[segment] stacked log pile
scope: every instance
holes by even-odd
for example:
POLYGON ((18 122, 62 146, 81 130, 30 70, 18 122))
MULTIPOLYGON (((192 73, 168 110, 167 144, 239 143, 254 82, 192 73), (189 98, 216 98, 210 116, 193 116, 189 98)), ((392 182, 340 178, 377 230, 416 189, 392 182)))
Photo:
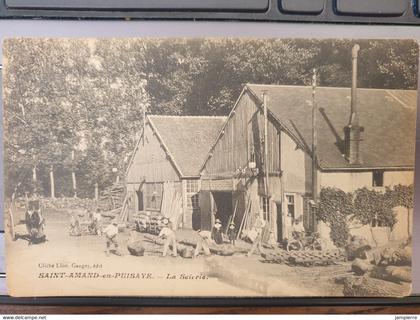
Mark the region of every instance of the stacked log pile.
POLYGON ((125 194, 125 188, 123 184, 119 183, 116 183, 104 189, 101 193, 98 204, 98 207, 105 211, 114 210, 112 209, 122 208, 124 200, 125 194))
POLYGON ((41 198, 40 200, 42 208, 61 209, 78 209, 89 210, 87 209, 93 210, 94 207, 95 209, 96 204, 94 200, 90 199, 74 198, 41 198))
MULTIPOLYGON (((351 268, 352 273, 342 279, 335 279, 342 282, 344 286, 343 291, 346 296, 388 296, 392 297, 408 295, 410 293, 411 273, 411 241, 407 241, 399 245, 388 246, 384 248, 380 248, 379 254, 372 254, 368 248, 363 255, 362 250, 358 250, 358 257, 354 259, 351 268)), ((356 255, 350 254, 354 257, 356 255)))
POLYGON ((140 232, 147 232, 153 234, 159 234, 160 231, 162 226, 162 221, 161 223, 162 216, 156 213, 141 211, 142 212, 137 212, 132 215, 132 219, 134 222, 136 230, 140 232))

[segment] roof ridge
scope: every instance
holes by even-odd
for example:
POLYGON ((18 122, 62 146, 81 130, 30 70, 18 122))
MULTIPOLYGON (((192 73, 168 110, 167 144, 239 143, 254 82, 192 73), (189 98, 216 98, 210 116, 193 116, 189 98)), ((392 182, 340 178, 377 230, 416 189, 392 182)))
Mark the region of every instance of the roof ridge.
MULTIPOLYGON (((271 87, 280 87, 301 88, 305 88, 312 89, 312 85, 295 85, 275 84, 262 84, 250 83, 246 83, 246 86, 250 86, 271 87)), ((395 91, 410 91, 415 92, 418 90, 414 89, 398 89, 378 88, 367 88, 359 87, 357 89, 364 90, 368 90, 395 91)), ((317 88, 334 89, 346 89, 350 91, 351 87, 345 87, 325 86, 317 86, 317 88)))

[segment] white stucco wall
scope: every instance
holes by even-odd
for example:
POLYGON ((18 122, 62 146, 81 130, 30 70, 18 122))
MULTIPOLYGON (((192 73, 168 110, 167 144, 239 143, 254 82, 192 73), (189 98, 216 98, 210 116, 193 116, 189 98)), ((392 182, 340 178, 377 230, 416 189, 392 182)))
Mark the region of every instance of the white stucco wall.
POLYGON ((333 187, 338 188, 346 192, 354 191, 359 188, 368 187, 368 188, 372 187, 372 173, 370 172, 318 172, 318 182, 320 187, 333 187))
MULTIPOLYGON (((340 189, 346 192, 350 192, 362 187, 372 188, 372 172, 318 172, 318 181, 319 187, 335 187, 340 189)), ((384 171, 384 186, 392 186, 397 184, 408 185, 412 184, 414 181, 414 171, 384 171)))
POLYGON ((414 183, 414 172, 412 171, 387 171, 389 172, 384 172, 384 185, 387 186, 391 186, 400 184, 405 185, 409 185, 414 183))
POLYGON ((305 193, 305 154, 303 150, 297 147, 296 143, 286 133, 282 132, 281 135, 281 169, 283 172, 283 176, 284 192, 296 192, 305 193))

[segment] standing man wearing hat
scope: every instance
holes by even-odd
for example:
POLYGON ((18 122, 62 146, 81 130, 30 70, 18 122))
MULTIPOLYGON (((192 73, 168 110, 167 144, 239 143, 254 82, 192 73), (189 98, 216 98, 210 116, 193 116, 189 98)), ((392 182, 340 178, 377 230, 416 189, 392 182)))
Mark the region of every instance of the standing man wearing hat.
POLYGON ((175 258, 177 255, 177 249, 176 236, 174 230, 172 230, 171 225, 172 225, 169 220, 168 218, 163 218, 162 223, 163 223, 163 227, 159 234, 159 237, 165 240, 164 243, 163 254, 164 258, 166 256, 169 249, 169 246, 172 245, 172 249, 173 253, 172 254, 175 258))
POLYGON ((234 247, 237 234, 236 227, 234 222, 232 221, 229 225, 229 227, 227 231, 227 235, 229 239, 231 245, 232 244, 234 247))
POLYGON ((118 223, 116 219, 112 220, 111 224, 107 226, 104 230, 104 232, 106 239, 106 255, 109 256, 110 252, 112 252, 117 255, 121 255, 118 251, 118 247, 117 236, 119 231, 118 228, 118 223), (112 249, 110 248, 113 247, 112 249))
POLYGON ((214 227, 213 226, 211 234, 211 238, 217 245, 223 244, 222 228, 222 224, 220 219, 216 219, 214 227))

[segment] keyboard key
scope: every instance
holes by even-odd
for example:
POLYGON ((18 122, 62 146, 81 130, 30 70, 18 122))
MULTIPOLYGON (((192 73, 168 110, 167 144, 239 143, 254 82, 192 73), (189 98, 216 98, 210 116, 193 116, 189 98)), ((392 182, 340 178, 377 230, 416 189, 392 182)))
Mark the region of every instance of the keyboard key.
POLYGON ((59 9, 88 9, 93 10, 97 9, 102 10, 106 9, 129 10, 185 10, 204 10, 227 11, 264 11, 268 9, 268 4, 269 0, 65 0, 6 0, 5 2, 7 7, 17 9, 59 9))
POLYGON ((323 11, 324 7, 324 0, 280 0, 279 5, 280 3, 280 10, 286 13, 299 14, 319 14, 323 11))
POLYGON ((407 8, 409 1, 405 0, 336 0, 336 9, 339 14, 359 15, 386 16, 399 16, 404 14, 407 8))

